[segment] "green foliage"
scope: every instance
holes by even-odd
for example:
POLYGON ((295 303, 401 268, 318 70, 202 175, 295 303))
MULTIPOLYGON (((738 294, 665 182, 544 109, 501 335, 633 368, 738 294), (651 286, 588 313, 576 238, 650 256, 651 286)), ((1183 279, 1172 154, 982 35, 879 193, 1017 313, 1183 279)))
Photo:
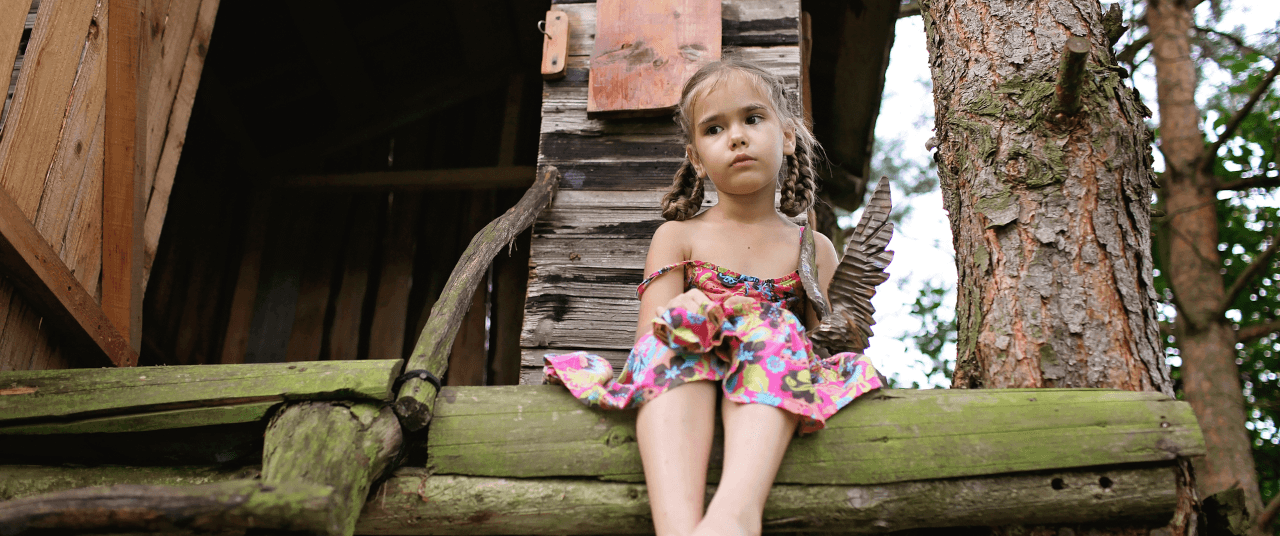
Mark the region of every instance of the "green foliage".
MULTIPOLYGON (((925 281, 919 290, 918 296, 911 308, 911 315, 920 321, 920 328, 897 338, 905 342, 912 342, 920 352, 929 358, 930 362, 924 364, 928 368, 926 375, 930 383, 937 384, 944 378, 949 385, 954 373, 954 349, 949 357, 943 353, 949 347, 954 348, 957 339, 954 307, 944 307, 954 290, 951 286, 931 281, 925 281)), ((919 383, 913 382, 911 388, 920 388, 919 383)))

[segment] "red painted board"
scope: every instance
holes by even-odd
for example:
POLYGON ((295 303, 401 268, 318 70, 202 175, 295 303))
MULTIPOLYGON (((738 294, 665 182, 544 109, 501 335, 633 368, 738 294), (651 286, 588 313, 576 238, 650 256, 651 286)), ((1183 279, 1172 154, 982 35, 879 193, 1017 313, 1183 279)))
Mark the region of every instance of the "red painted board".
POLYGON ((625 115, 654 115, 670 112, 678 103, 683 83, 703 64, 720 59, 721 52, 721 0, 598 0, 595 47, 591 61, 587 110, 589 114, 614 113, 625 115))

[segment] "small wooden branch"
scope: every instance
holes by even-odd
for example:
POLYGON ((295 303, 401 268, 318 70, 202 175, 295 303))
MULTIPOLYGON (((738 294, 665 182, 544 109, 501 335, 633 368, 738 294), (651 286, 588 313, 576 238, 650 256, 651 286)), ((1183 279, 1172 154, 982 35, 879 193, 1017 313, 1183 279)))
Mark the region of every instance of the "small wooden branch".
MULTIPOLYGON (((557 168, 549 165, 516 205, 482 229, 472 240, 453 270, 419 338, 405 371, 427 370, 439 378, 444 376, 454 337, 466 312, 475 288, 499 251, 509 243, 521 232, 532 224, 536 217, 551 201, 558 185, 560 174, 557 168)), ((404 427, 411 432, 425 427, 430 420, 436 394, 435 386, 417 377, 407 379, 400 391, 394 407, 404 427)))
POLYGON ((1227 292, 1218 308, 1219 313, 1225 313, 1240 294, 1252 285, 1254 279, 1268 271, 1272 258, 1280 247, 1280 231, 1271 235, 1271 242, 1266 249, 1251 262, 1234 282, 1227 292))
POLYGON ((1271 188, 1280 187, 1280 178, 1267 177, 1259 175, 1254 177, 1224 183, 1220 183, 1216 186, 1217 191, 1241 191, 1256 188, 1271 188))
POLYGON ((1254 529, 1256 533, 1267 534, 1271 526, 1280 512, 1280 496, 1275 496, 1259 515, 1255 523, 1254 529))
POLYGON ((1239 328, 1236 333, 1236 338, 1238 343, 1246 344, 1275 332, 1280 331, 1280 320, 1271 320, 1271 321, 1239 328))
POLYGON ((1245 117, 1249 115, 1257 103, 1266 92, 1280 71, 1280 57, 1272 58, 1275 63, 1273 69, 1267 74, 1250 95, 1248 100, 1229 120, 1224 130, 1211 145, 1202 152, 1198 159, 1198 167, 1201 172, 1208 172, 1217 157, 1217 152, 1226 141, 1232 138, 1245 117))
POLYGON ((335 490, 328 486, 292 483, 270 485, 250 479, 193 486, 120 485, 77 489, 0 502, 0 534, 49 532, 70 533, 106 531, 163 532, 187 530, 200 531, 264 528, 325 534, 336 524, 331 503, 335 490))
POLYGON ((261 481, 269 485, 311 485, 333 489, 333 495, 328 508, 333 523, 315 532, 332 536, 351 536, 372 482, 379 479, 400 453, 403 438, 400 426, 391 408, 367 403, 321 402, 307 402, 286 406, 273 418, 266 431, 261 481))
POLYGON ((1116 56, 1117 63, 1126 63, 1133 64, 1136 58, 1138 52, 1150 45, 1151 37, 1149 33, 1136 39, 1119 52, 1116 56))
POLYGON ((1080 91, 1084 72, 1090 48, 1089 40, 1079 36, 1072 36, 1065 42, 1060 64, 1058 82, 1056 86, 1056 93, 1059 112, 1068 116, 1073 115, 1080 110, 1080 91))

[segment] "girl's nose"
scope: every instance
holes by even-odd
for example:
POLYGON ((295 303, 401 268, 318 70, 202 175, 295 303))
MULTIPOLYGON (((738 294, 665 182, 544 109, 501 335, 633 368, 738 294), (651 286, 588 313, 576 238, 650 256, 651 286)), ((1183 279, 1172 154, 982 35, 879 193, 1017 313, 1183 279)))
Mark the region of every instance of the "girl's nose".
POLYGON ((732 149, 744 148, 748 144, 746 139, 740 132, 736 131, 730 136, 731 146, 732 149))

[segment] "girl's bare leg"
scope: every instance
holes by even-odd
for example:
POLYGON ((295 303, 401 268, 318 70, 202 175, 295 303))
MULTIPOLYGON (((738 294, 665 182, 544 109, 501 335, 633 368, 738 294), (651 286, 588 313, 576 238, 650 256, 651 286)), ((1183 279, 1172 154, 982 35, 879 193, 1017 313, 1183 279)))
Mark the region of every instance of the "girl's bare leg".
POLYGON ((641 406, 637 418, 637 439, 643 465, 656 534, 660 536, 684 536, 691 533, 702 518, 709 456, 714 430, 715 405, 719 394, 718 384, 706 381, 695 381, 675 387, 641 406))
POLYGON ((719 485, 704 517, 694 534, 701 535, 723 534, 742 535, 759 535, 762 530, 762 516, 764 505, 783 457, 798 423, 798 416, 775 407, 759 404, 743 404, 727 400, 722 400, 722 416, 725 433, 724 465, 719 485))

